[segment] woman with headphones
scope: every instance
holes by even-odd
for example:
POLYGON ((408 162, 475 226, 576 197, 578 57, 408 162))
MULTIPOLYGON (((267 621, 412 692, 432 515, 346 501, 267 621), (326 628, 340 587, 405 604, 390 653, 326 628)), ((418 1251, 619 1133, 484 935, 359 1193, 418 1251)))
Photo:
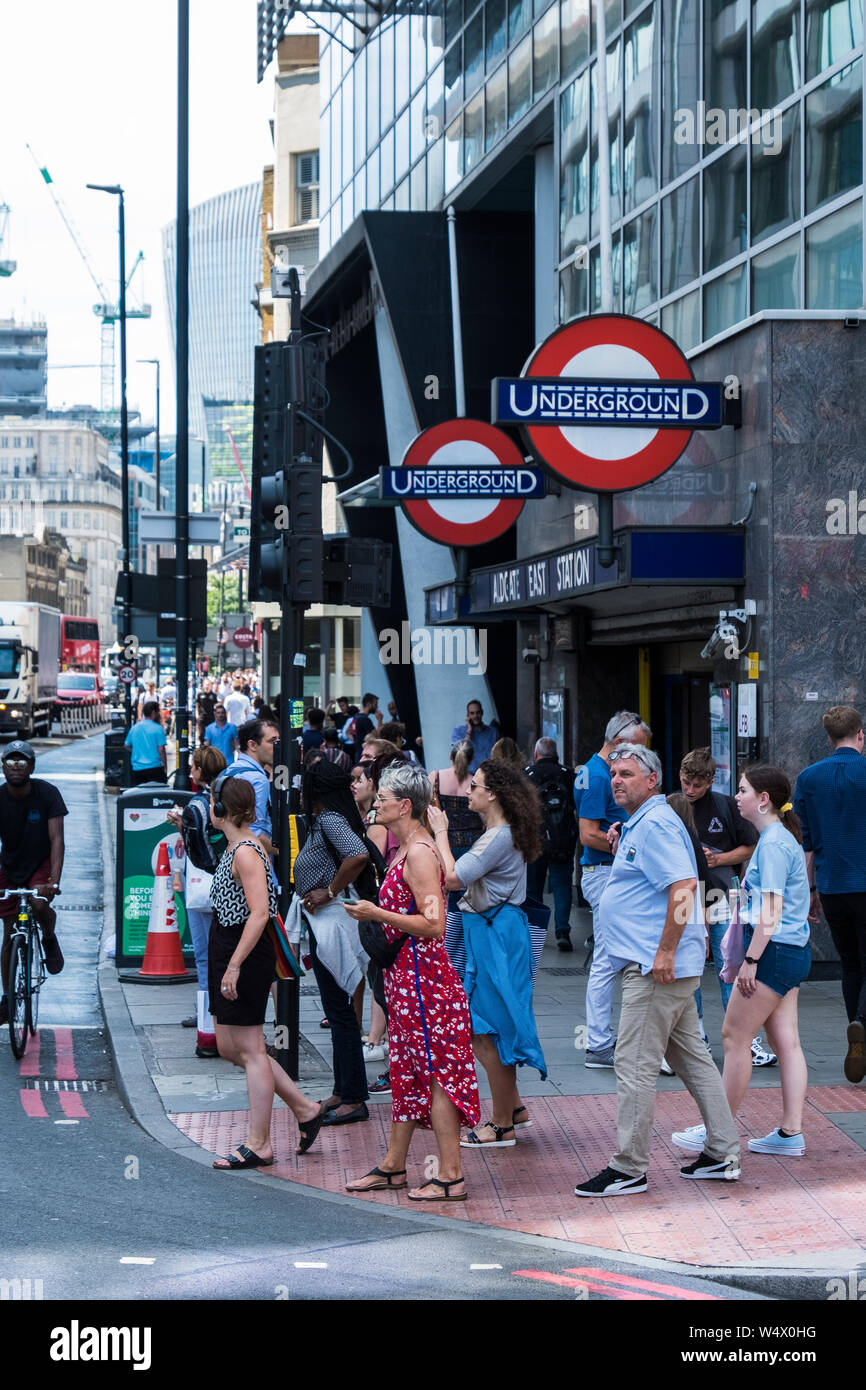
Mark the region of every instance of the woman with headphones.
POLYGON ((249 1127, 246 1141, 212 1165, 219 1170, 246 1169, 272 1165, 275 1160, 269 1132, 275 1091, 294 1113, 300 1129, 299 1155, 308 1151, 316 1139, 326 1110, 303 1094, 266 1051, 263 1028, 270 988, 276 967, 273 945, 264 928, 277 911, 276 892, 267 855, 248 827, 255 817, 255 796, 251 783, 227 770, 214 781, 211 791, 210 821, 226 836, 227 846, 214 875, 210 896, 215 916, 209 939, 209 990, 219 1055, 245 1070, 249 1100, 249 1127))

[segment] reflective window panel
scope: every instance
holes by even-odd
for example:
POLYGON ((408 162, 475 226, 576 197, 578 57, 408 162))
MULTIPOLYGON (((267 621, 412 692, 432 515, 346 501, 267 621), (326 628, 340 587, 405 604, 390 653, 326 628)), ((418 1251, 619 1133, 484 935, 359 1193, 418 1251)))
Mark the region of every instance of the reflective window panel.
POLYGON ((444 115, 444 66, 440 63, 429 77, 427 84, 427 113, 429 124, 426 134, 428 138, 436 139, 440 138, 444 131, 445 122, 444 115))
POLYGON ((746 174, 747 152, 745 146, 740 145, 703 170, 704 199, 704 272, 708 271, 746 250, 748 243, 746 220, 746 174))
POLYGON ((486 68, 489 73, 505 52, 507 45, 507 15, 506 0, 485 0, 485 42, 486 68))
POLYGON ((560 24, 561 76, 564 81, 575 72, 580 64, 587 60, 589 52, 589 0, 560 0, 560 24))
MULTIPOLYGON (((621 239, 619 233, 614 233, 612 253, 613 312, 622 312, 622 282, 621 239)), ((590 297, 591 303, 590 312, 598 312, 601 308, 601 269, 599 247, 594 247, 590 256, 590 297)))
POLYGON ((507 74, 506 67, 504 63, 497 72, 488 80, 485 90, 486 115, 485 132, 485 149, 489 150, 507 131, 507 74))
POLYGON ((531 101, 532 36, 528 35, 508 56, 508 126, 513 126, 528 111, 531 101))
POLYGON ((704 340, 709 339, 747 316, 747 265, 744 264, 704 286, 704 340))
POLYGON ((747 67, 747 26, 749 11, 749 5, 733 0, 704 0, 704 95, 706 109, 720 108, 724 111, 746 107, 747 67))
POLYGON ((366 88, 367 92, 367 151, 372 151, 378 144, 381 129, 380 120, 379 94, 380 90, 379 61, 380 46, 378 37, 374 35, 368 41, 366 46, 367 66, 366 88))
POLYGON ((465 176, 478 164, 484 153, 484 93, 480 92, 465 106, 463 135, 464 143, 464 157, 463 172, 465 176))
POLYGON ((413 94, 423 85, 426 75, 427 53, 426 46, 427 18, 423 14, 419 16, 412 16, 410 21, 411 35, 411 89, 413 94))
POLYGON ((427 209, 435 209, 442 203, 444 196, 444 138, 440 138, 430 149, 427 156, 427 209))
POLYGON ((806 23, 807 33, 806 80, 811 79, 840 60, 863 41, 863 0, 806 0, 806 23))
POLYGON ((863 306, 862 262, 863 258, 863 204, 858 200, 806 229, 806 309, 855 309, 863 306))
POLYGON ((463 174, 462 128, 463 124, 462 115, 447 128, 445 135, 445 193, 449 194, 459 182, 463 174))
POLYGON ((395 115, 394 99, 395 95, 394 76, 394 21, 386 20, 380 28, 380 78, 381 122, 383 131, 391 122, 395 115))
POLYGON ((752 288, 752 299, 751 312, 756 313, 763 309, 795 309, 800 307, 800 234, 798 233, 752 259, 751 264, 752 288))
POLYGON ((479 9, 466 27, 464 38, 464 70, 465 92, 467 98, 477 90, 483 80, 484 74, 484 16, 483 9, 479 9))
POLYGON ((758 142, 752 139, 751 207, 752 239, 753 244, 777 232, 800 217, 800 156, 799 103, 781 115, 775 115, 760 128, 758 142))
POLYGON ((410 196, 411 208, 414 211, 427 209, 426 182, 426 162, 423 158, 413 169, 410 176, 410 196))
POLYGON ((586 267, 578 269, 571 265, 561 272, 560 279, 560 322, 565 323, 574 318, 587 314, 588 271, 586 267))
POLYGON ((395 192, 394 199, 394 205, 395 211, 410 211, 410 200, 409 179, 405 178, 398 186, 395 192))
POLYGON ((381 194, 383 199, 390 193, 394 185, 395 179, 394 150, 394 131, 393 126, 383 138, 380 147, 380 172, 381 194))
POLYGON ((806 99, 806 211, 810 212, 862 182, 862 60, 858 59, 814 91, 806 99))
POLYGON ((687 352, 702 340, 700 324, 700 291, 696 290, 664 307, 661 312, 661 327, 677 344, 683 352, 687 352))
POLYGON ((558 29, 559 17, 555 4, 534 27, 533 34, 533 100, 536 100, 556 82, 558 74, 558 29))
POLYGON ((752 88, 751 105, 753 109, 768 110, 792 94, 800 84, 800 0, 752 0, 752 88))
POLYGON ((395 126, 395 176, 398 181, 408 171, 410 163, 410 134, 409 130, 410 116, 409 111, 405 111, 399 118, 395 126))
POLYGON ((589 239, 589 77, 586 71, 562 93, 560 104, 560 258, 564 259, 589 239))
POLYGON ((656 238, 657 215, 655 206, 623 227, 623 279, 624 313, 629 314, 638 314, 658 298, 658 264, 656 238))
POLYGON ((524 31, 532 19, 532 0, 508 0, 508 40, 509 44, 513 43, 524 31))
POLYGON ((445 117, 446 123, 450 123, 453 117, 463 104, 462 39, 458 39, 456 43, 448 50, 445 56, 444 71, 445 93, 445 117))
POLYGON ((399 113, 408 101, 410 93, 410 21, 408 16, 397 19, 395 27, 395 110, 399 113))
POLYGON ((626 213, 656 193, 658 189, 657 85, 656 80, 657 56, 657 27, 654 20, 654 7, 650 7, 626 32, 624 51, 624 80, 623 187, 626 213))
POLYGON ((664 33, 662 75, 662 178, 666 183, 686 172, 699 158, 699 147, 696 137, 697 104, 700 93, 699 32, 699 0, 665 0, 662 9, 664 20, 664 33))
MULTIPOLYGON (((610 156, 611 218, 614 222, 621 217, 621 161, 619 112, 621 83, 620 76, 621 42, 617 41, 607 52, 607 91, 610 156)), ((591 157, 591 189, 592 235, 598 232, 598 203, 599 197, 598 174, 598 149, 597 138, 593 138, 591 157)), ((592 123, 593 132, 597 126, 597 62, 590 68, 592 123)))
POLYGON ((699 197, 700 179, 695 177, 675 190, 662 201, 661 253, 662 265, 662 297, 666 296, 696 279, 700 273, 699 197))

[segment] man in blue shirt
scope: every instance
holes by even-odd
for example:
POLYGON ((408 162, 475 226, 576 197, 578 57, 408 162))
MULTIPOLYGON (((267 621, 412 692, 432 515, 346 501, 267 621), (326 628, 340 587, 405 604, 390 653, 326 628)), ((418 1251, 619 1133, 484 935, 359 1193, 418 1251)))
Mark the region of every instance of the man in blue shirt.
POLYGON ((125 739, 125 745, 131 749, 132 786, 150 782, 166 783, 166 736, 161 722, 159 701, 146 701, 143 710, 143 718, 131 727, 125 739))
POLYGON ((848 1080, 859 1083, 866 1075, 866 859, 863 852, 866 839, 866 761, 863 757, 864 733, 860 713, 851 706, 837 706, 828 710, 821 719, 833 749, 832 755, 804 769, 798 776, 793 801, 802 829, 807 871, 811 890, 811 920, 818 920, 818 896, 841 962, 843 996, 848 1019, 848 1051, 843 1068, 848 1080))
POLYGON ((598 916, 598 906, 614 862, 606 834, 612 823, 628 817, 613 799, 609 762, 612 751, 625 741, 646 746, 652 731, 633 711, 622 710, 613 715, 606 726, 604 743, 599 753, 592 756, 584 767, 578 769, 574 787, 574 795, 580 842, 583 847, 581 884, 583 895, 593 914, 593 956, 586 993, 587 1044, 585 1066, 591 1068, 613 1068, 615 1039, 611 1022, 612 1003, 616 972, 610 965, 598 916))
POLYGON ((490 757, 493 746, 501 736, 499 725, 495 719, 489 726, 483 723, 483 709, 480 701, 472 700, 467 704, 466 723, 454 728, 451 738, 452 747, 466 739, 470 740, 473 746, 474 754, 468 770, 473 774, 483 761, 490 757))
POLYGON ((574 1189, 578 1197, 609 1197, 646 1191, 657 1078, 661 1056, 666 1055, 699 1107, 706 1129, 704 1150, 696 1160, 679 1171, 685 1179, 739 1179, 739 1140, 720 1076, 700 1037, 694 994, 704 968, 705 932, 702 913, 696 902, 697 874, 694 852, 682 821, 658 793, 662 769, 657 754, 637 743, 624 743, 611 752, 611 786, 616 804, 628 813, 598 912, 610 962, 622 975, 622 1007, 616 1051, 618 1149, 606 1169, 574 1189))
POLYGON ((205 728, 203 741, 206 746, 212 746, 222 753, 226 760, 227 765, 231 764, 235 756, 238 745, 238 731, 235 725, 228 720, 226 708, 222 702, 217 702, 214 707, 214 720, 205 728))
POLYGON ((267 854, 273 858, 277 851, 272 841, 271 806, 270 802, 271 784, 267 769, 273 769, 273 747, 279 736, 279 727, 268 720, 252 719, 245 722, 237 732, 240 751, 231 769, 233 775, 240 776, 251 783, 255 794, 255 817, 249 828, 257 836, 267 854))

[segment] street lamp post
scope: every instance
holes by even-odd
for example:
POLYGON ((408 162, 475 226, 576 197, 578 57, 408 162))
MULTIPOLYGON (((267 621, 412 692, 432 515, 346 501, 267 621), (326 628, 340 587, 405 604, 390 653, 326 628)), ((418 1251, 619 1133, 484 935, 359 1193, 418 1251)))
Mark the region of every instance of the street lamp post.
MULTIPOLYGON (((119 284, 120 362, 121 386, 120 418, 121 436, 122 544, 122 594, 123 638, 124 642, 131 636, 129 629, 131 620, 130 585, 130 513, 129 490, 129 453, 127 387, 125 219, 124 190, 119 185, 99 185, 90 183, 86 186, 92 190, 106 192, 118 198, 119 284)), ((124 682, 124 720, 127 731, 131 725, 131 686, 124 682)))

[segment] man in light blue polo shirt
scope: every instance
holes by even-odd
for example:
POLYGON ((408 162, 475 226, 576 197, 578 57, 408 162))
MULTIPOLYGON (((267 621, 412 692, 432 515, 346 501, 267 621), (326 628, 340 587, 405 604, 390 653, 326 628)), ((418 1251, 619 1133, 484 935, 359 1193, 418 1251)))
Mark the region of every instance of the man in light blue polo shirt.
POLYGON ((255 793, 255 817, 249 828, 258 838, 266 852, 272 859, 276 852, 272 839, 271 800, 271 784, 267 769, 273 769, 273 747, 279 736, 279 727, 268 720, 252 719, 245 722, 238 731, 240 751, 231 767, 232 774, 250 782, 255 793))
POLYGON ((235 725, 228 721, 226 707, 222 702, 217 702, 214 707, 214 720, 204 730, 204 744, 215 748, 225 756, 227 766, 231 764, 235 756, 238 745, 238 731, 235 725))
POLYGON ((125 745, 131 749, 132 786, 152 782, 167 783, 166 758, 166 737, 160 717, 160 706, 156 700, 146 702, 143 709, 143 718, 131 727, 125 738, 125 745))
POLYGON ((581 846, 581 889, 593 915, 593 955, 586 993, 587 1046, 584 1065, 589 1068, 613 1068, 615 1039, 612 1024, 612 1002, 617 972, 608 960, 598 906, 614 864, 606 834, 612 822, 627 819, 627 814, 613 799, 609 759, 613 750, 624 742, 646 745, 652 732, 636 712, 621 709, 607 723, 603 747, 576 773, 574 796, 581 846))
POLYGON ((613 866, 598 909, 607 952, 614 969, 622 970, 622 1004, 616 1051, 618 1149, 606 1169, 574 1189, 580 1197, 609 1197, 646 1191, 657 1077, 661 1056, 666 1055, 699 1107, 706 1129, 705 1148, 697 1160, 680 1170, 683 1178, 734 1180, 740 1177, 738 1137, 720 1076, 700 1037, 694 991, 700 982, 705 957, 705 930, 700 909, 696 907, 697 870, 694 854, 683 823, 659 794, 662 767, 656 754, 642 745, 625 743, 611 752, 611 785, 615 803, 630 815, 622 827, 613 866))

